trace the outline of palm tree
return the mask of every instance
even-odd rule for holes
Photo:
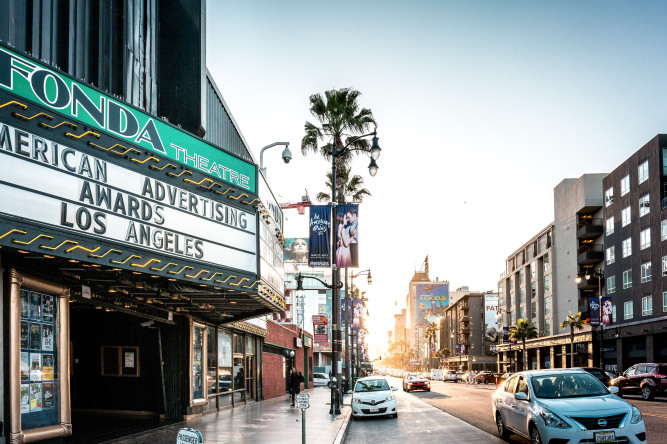
[[[538,336],[537,328],[528,322],[527,319],[518,319],[516,325],[510,328],[509,336],[511,340],[520,341],[522,342],[523,352],[523,369],[526,370],[527,362],[526,349],[526,345],[525,343],[527,339],[537,338]]]
[[[337,148],[341,150],[348,142],[351,149],[369,149],[368,140],[353,138],[368,132],[377,125],[370,109],[360,108],[357,100],[361,92],[348,88],[326,91],[324,97],[318,93],[310,96],[310,113],[319,121],[320,127],[309,122],[305,123],[305,135],[302,139],[301,148],[302,154],[306,155],[310,152],[318,153],[328,160],[332,157],[332,139],[336,144]],[[336,175],[338,202],[344,204],[344,178],[349,161],[356,151],[352,151],[345,155],[341,156],[337,164]],[[323,146],[318,146],[319,141],[325,142]]]
[[[351,168],[347,168],[344,177],[342,198],[343,202],[347,202],[349,197],[351,202],[362,202],[365,197],[371,196],[370,191],[365,188],[362,188],[363,184],[363,178],[357,174],[350,177],[351,173]],[[319,192],[316,197],[317,201],[322,202],[329,202],[331,198],[330,192]],[[327,175],[327,179],[325,186],[327,190],[331,190],[331,171]]]
[[[573,316],[570,310],[566,320],[562,321],[560,325],[560,329],[564,329],[569,327],[570,331],[570,344],[571,346],[570,351],[571,353],[570,366],[574,368],[574,351],[573,347],[574,341],[574,336],[575,330],[583,330],[586,322],[581,317],[582,313],[580,312]]]
[[[431,351],[434,347],[431,345],[435,343],[438,327],[436,322],[430,322],[428,326],[425,331],[425,337],[428,342],[428,347],[429,353],[428,351],[429,367],[431,360]]]

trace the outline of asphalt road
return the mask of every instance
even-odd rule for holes
[[[460,382],[456,383],[432,381],[431,392],[412,392],[407,396],[413,396],[482,430],[497,436],[497,429],[491,413],[491,398],[496,388],[494,384],[484,385],[466,385]],[[667,398],[657,398],[652,401],[645,401],[639,396],[625,396],[624,399],[638,407],[642,413],[646,427],[648,444],[659,444],[667,442]],[[513,434],[509,442],[524,444],[530,442]],[[396,378],[388,378],[392,384],[401,387],[401,380]]]

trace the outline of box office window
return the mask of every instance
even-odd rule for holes
[[[225,331],[218,331],[218,378],[219,392],[231,392],[232,388],[232,334]]]
[[[57,350],[58,325],[57,318],[57,300],[55,296],[25,289],[21,289],[20,296],[20,311],[21,389],[20,393],[21,403],[21,427],[25,430],[60,424],[60,377],[58,373]]]
[[[133,346],[102,346],[101,351],[101,364],[103,376],[116,376],[139,377],[139,347]]]
[[[192,381],[193,399],[199,399],[204,398],[204,377],[203,372],[204,332],[204,328],[196,326],[193,327],[192,362]]]

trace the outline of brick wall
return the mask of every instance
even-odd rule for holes
[[[284,371],[285,361],[284,356],[271,353],[264,353],[262,362],[263,382],[263,389],[264,399],[268,399],[280,396],[286,395],[286,383],[285,376],[288,376],[288,372]],[[295,347],[295,338],[300,336],[301,329],[293,324],[282,325],[267,319],[267,325],[268,335],[265,339],[266,343],[286,349],[295,351],[294,364],[298,370],[304,373],[304,347]],[[306,348],[307,356],[312,358],[313,354],[312,348]],[[306,381],[308,388],[312,388],[314,384],[310,381]],[[310,334],[306,332],[306,335],[312,338]],[[310,374],[308,379],[313,379]]]

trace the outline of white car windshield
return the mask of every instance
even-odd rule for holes
[[[378,380],[373,380],[357,381],[355,388],[355,392],[363,392],[382,391],[391,390],[386,380],[382,379],[376,379]]]
[[[598,379],[587,373],[579,373],[575,374],[567,374],[536,376],[532,378],[531,384],[536,397],[549,399],[583,397],[599,396],[608,395],[609,391],[606,388]]]

